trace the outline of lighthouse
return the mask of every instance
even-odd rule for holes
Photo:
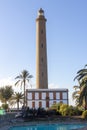
[[[48,80],[47,63],[47,51],[46,34],[46,21],[47,21],[44,15],[44,13],[43,9],[39,9],[37,18],[36,19],[36,88],[34,89],[28,89],[26,90],[26,94],[27,106],[29,106],[29,108],[45,108],[45,109],[50,107],[54,104],[57,103],[61,103],[68,104],[68,89],[64,88],[66,89],[59,88],[61,89],[57,88],[58,89],[53,88],[53,89],[48,88]]]
[[[47,65],[47,51],[46,36],[46,21],[47,21],[44,15],[44,11],[41,9],[38,11],[38,15],[36,19],[36,88],[39,89],[48,89],[48,80]]]

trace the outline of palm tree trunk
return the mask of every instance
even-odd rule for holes
[[[19,111],[19,102],[17,102],[17,108]]]
[[[87,109],[86,100],[86,95],[85,98],[85,111]]]
[[[26,104],[25,101],[26,103],[25,99],[26,95],[25,90],[25,79],[24,81],[24,106],[26,106]]]
[[[6,106],[7,102],[5,99],[5,104]]]

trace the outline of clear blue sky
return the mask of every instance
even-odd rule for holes
[[[36,70],[35,65],[36,61],[36,24],[35,22],[39,8],[43,8],[45,12],[45,16],[47,19],[46,27],[47,33],[47,43],[48,65],[48,78],[49,86],[53,87],[64,88],[68,88],[69,90],[69,94],[70,104],[72,103],[71,99],[72,101],[71,95],[73,91],[73,87],[76,83],[73,80],[78,70],[83,68],[86,63],[87,65],[87,0],[0,0],[0,80],[7,79],[10,77],[14,79],[20,72],[24,69],[28,70],[34,77],[32,80],[32,84],[36,85],[35,84],[35,76]]]

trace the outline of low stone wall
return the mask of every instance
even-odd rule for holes
[[[3,122],[1,123],[8,121],[12,121],[10,120],[15,118],[15,114],[17,113],[7,113],[4,115],[0,115],[0,123]]]

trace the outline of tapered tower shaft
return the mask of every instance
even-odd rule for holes
[[[36,20],[36,88],[39,89],[47,89],[48,87],[48,81],[47,66],[47,54],[46,39],[46,20],[44,16],[44,12],[41,8],[38,12],[38,16]]]

